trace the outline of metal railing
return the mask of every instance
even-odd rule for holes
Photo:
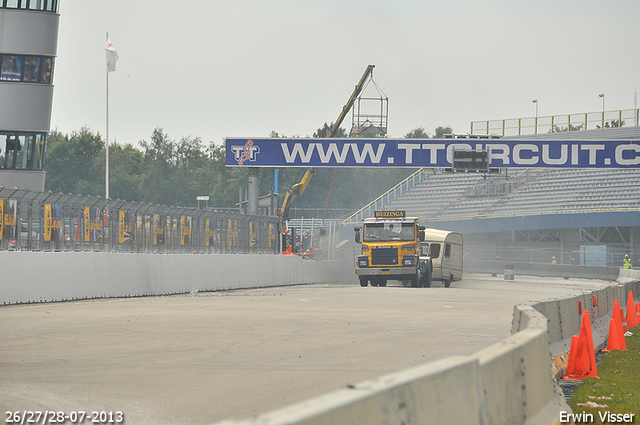
[[[628,109],[624,110],[617,110],[557,115],[480,121],[471,121],[471,135],[493,135],[510,136],[579,131],[602,128],[614,128],[626,126],[640,126],[640,109]]]
[[[314,218],[297,218],[287,220],[287,227],[290,232],[294,228],[298,243],[300,241],[300,252],[304,252],[313,246],[319,251],[317,257],[322,259],[331,260],[336,260],[336,247],[340,222],[334,219],[328,219],[326,220]]]
[[[593,243],[563,244],[559,242],[555,243],[525,243],[504,245],[477,245],[473,243],[466,243],[464,261],[470,266],[478,266],[484,264],[492,264],[496,262],[503,262],[514,264],[549,265],[555,260],[558,265],[574,265],[612,267],[618,267],[622,268],[625,255],[629,255],[635,268],[640,260],[640,248],[629,249],[628,244],[612,243]]]
[[[280,219],[276,217],[259,216],[206,209],[155,205],[79,195],[11,189],[0,187],[0,250],[78,251],[153,253],[280,253],[279,231]]]
[[[419,183],[426,179],[426,169],[421,168],[405,179],[371,202],[349,216],[343,220],[342,225],[357,223],[359,223],[365,218],[374,216],[374,210],[382,210],[385,205],[396,199]]]

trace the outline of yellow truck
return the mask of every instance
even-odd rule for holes
[[[370,282],[372,286],[386,286],[388,280],[398,280],[414,287],[429,287],[431,283],[431,259],[427,256],[421,256],[421,243],[424,239],[424,227],[419,225],[419,220],[415,217],[406,217],[405,211],[396,211],[374,211],[374,218],[368,218],[363,221],[362,227],[355,227],[355,242],[362,244],[361,253],[357,258],[357,265],[356,272],[361,286],[366,287]]]
[[[433,281],[440,281],[447,287],[462,278],[463,258],[463,236],[459,233],[444,230],[428,229],[420,225],[417,217],[407,217],[405,211],[374,211],[374,217],[365,219],[362,226],[355,228],[355,243],[361,243],[361,253],[357,256],[356,272],[361,286],[366,287],[370,282],[372,286],[386,286],[388,280],[400,280],[404,286],[421,287],[430,287]]]

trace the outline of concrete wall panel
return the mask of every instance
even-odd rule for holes
[[[180,255],[105,253],[72,253],[19,251],[15,252],[3,251],[0,255],[0,262],[3,272],[3,283],[0,287],[0,304],[59,301],[89,298],[112,297],[125,297],[185,293],[195,290],[204,291],[271,286],[317,282],[337,282],[350,272],[349,264],[333,261],[331,267],[327,267],[327,262],[305,260],[296,256],[270,255],[237,255],[231,254],[209,255]]]
[[[482,405],[482,396],[479,386],[479,365],[477,360],[466,357],[453,356],[446,359],[360,383],[355,386],[338,390],[308,401],[303,402],[253,418],[238,421],[232,420],[219,422],[219,424],[254,425],[296,424],[301,425],[382,424],[484,424]]]
[[[0,129],[4,130],[17,131],[49,132],[50,127],[51,109],[53,94],[53,85],[29,83],[16,83],[6,83],[0,84],[0,99],[7,99],[11,101],[3,101],[0,105]]]
[[[57,55],[57,46],[59,15],[48,12],[13,10],[0,10],[0,20],[3,24],[0,28],[4,28],[0,41],[0,51],[7,53],[53,56]]]

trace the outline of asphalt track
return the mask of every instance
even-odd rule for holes
[[[504,281],[502,277],[468,274],[450,287],[414,288],[395,286],[360,288],[354,277],[348,284],[321,284],[205,293],[177,296],[98,300],[0,307],[0,412],[6,422],[7,411],[122,411],[127,424],[208,424],[224,418],[243,418],[290,404],[345,386],[455,354],[470,354],[510,336],[513,308],[516,304],[574,295],[609,283],[597,280],[518,277],[513,281]]]

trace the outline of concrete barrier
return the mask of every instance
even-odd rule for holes
[[[0,255],[0,268],[2,272],[2,284],[0,288],[0,305],[111,297],[129,297],[186,293],[196,290],[203,291],[274,286],[320,282],[335,282],[344,281],[344,274],[353,275],[353,266],[346,262],[332,262],[331,267],[327,267],[327,262],[307,260],[291,255],[253,255],[231,254],[202,255],[192,254],[141,254],[81,252],[71,253],[21,251],[13,252],[3,251]]]
[[[547,277],[581,278],[592,279],[617,280],[620,269],[616,267],[607,267],[572,265],[550,264],[516,263],[500,261],[479,261],[469,260],[464,262],[464,271],[472,273],[503,274],[505,271],[505,265],[513,265],[513,273],[516,277],[520,275]]]
[[[566,356],[571,336],[578,333],[580,321],[579,301],[583,308],[592,310],[595,346],[600,348],[606,341],[605,326],[616,298],[624,306],[630,290],[640,299],[640,271],[620,271],[620,282],[592,292],[561,300],[553,300],[515,307],[511,337],[469,356],[457,356],[388,375],[247,420],[218,422],[225,425],[334,424],[431,424],[452,423],[506,425],[522,424],[535,425],[558,424],[560,411],[571,411],[554,382],[550,366],[552,353]],[[102,297],[123,297],[183,293],[194,290],[205,291],[322,282],[344,281],[345,274],[353,278],[353,266],[348,262],[337,262],[326,268],[326,262],[304,260],[300,257],[276,255],[185,255],[94,253],[50,253],[26,252],[0,252],[0,266],[3,271],[3,283],[0,287],[0,304],[58,301]],[[256,270],[260,270],[260,279],[256,279]],[[592,302],[595,294],[598,307]]]
[[[367,381],[351,387],[338,390],[331,393],[250,419],[242,420],[228,420],[217,423],[229,425],[264,425],[287,424],[311,425],[364,424],[463,424],[478,425],[483,424],[482,403],[482,389],[478,386],[480,373],[478,360],[473,358],[454,356],[446,359]]]
[[[526,329],[473,355],[452,357],[362,383],[350,388],[344,388],[319,397],[249,419],[219,421],[216,425],[277,425],[406,424],[482,424],[505,425],[523,424],[538,425],[558,423],[560,410],[570,411],[562,395],[555,387],[550,370],[550,358],[547,334],[547,319],[530,306],[520,306],[519,311]]]
[[[618,283],[587,293],[564,299],[547,301],[530,304],[533,308],[545,316],[548,320],[550,349],[555,366],[554,377],[563,376],[566,369],[567,355],[569,350],[572,336],[579,333],[581,322],[580,305],[583,311],[590,311],[591,322],[594,347],[596,351],[603,349],[607,343],[609,323],[615,300],[619,300],[621,306],[626,302],[629,292],[633,292],[635,299],[640,292],[640,271],[626,272],[621,271],[621,277]],[[512,334],[526,328],[526,326],[518,316],[517,310],[519,306],[516,306],[512,328]]]
[[[582,303],[582,311],[589,310],[593,312],[592,326],[596,350],[601,349],[606,342],[608,321],[614,299],[624,302],[630,290],[636,298],[640,291],[640,274],[625,273],[626,281],[566,299],[553,300],[515,307],[512,334],[509,338],[469,356],[458,356],[389,375],[278,410],[245,420],[225,420],[216,425],[317,425],[378,424],[401,423],[406,425],[455,423],[505,425],[554,425],[560,423],[560,412],[572,412],[554,381],[554,375],[561,375],[552,354],[555,349],[559,358],[566,362],[571,337],[579,332],[581,311],[578,303]]]

